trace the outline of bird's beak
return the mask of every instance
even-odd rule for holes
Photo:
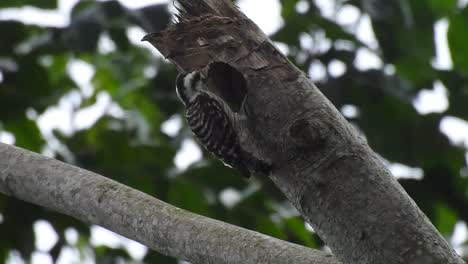
[[[144,36],[141,40],[142,41],[149,41],[150,37],[151,39],[151,34],[148,34]]]
[[[143,41],[150,41],[150,43],[152,39],[160,35],[160,33],[151,33],[146,35],[140,40]]]

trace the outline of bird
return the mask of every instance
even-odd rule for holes
[[[181,73],[177,76],[176,83],[176,91],[179,98],[186,108],[186,116],[187,122],[193,134],[198,141],[209,152],[224,163],[224,165],[239,170],[242,175],[249,179],[252,174],[264,174],[268,175],[271,169],[270,164],[256,157],[250,152],[244,149],[241,144],[240,137],[246,123],[241,121],[246,118],[242,113],[234,112],[229,105],[219,96],[209,89],[208,78],[205,78],[200,71],[194,71],[189,73]],[[221,75],[216,78],[222,78]]]

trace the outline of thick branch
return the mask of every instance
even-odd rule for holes
[[[158,200],[150,196],[97,174],[18,148],[0,143],[0,192],[71,216],[88,223],[97,224],[141,243],[161,253],[196,263],[232,263],[262,263],[339,264],[334,258],[322,252],[266,236],[258,233],[185,211]]]
[[[394,178],[376,155],[334,107],[307,78],[276,49],[268,38],[257,26],[232,5],[231,0],[178,0],[185,9],[179,23],[162,32],[151,34],[143,39],[150,42],[183,72],[202,68],[215,60],[228,63],[242,72],[248,83],[245,107],[251,125],[249,146],[254,146],[262,159],[272,161],[274,168],[271,178],[342,262],[357,264],[400,264],[417,263],[432,264],[449,263],[453,264],[464,263],[438,232]]]

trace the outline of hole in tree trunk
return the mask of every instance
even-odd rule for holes
[[[211,83],[210,87],[213,87],[215,93],[223,99],[230,107],[234,112],[239,112],[247,92],[247,84],[246,80],[242,74],[235,68],[226,63],[222,62],[214,62],[209,65],[208,74],[208,78]]]

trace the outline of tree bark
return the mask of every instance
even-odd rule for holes
[[[248,143],[262,159],[272,161],[273,171],[270,177],[342,262],[354,264],[420,264],[464,263],[402,188],[378,157],[352,127],[304,74],[288,61],[275,47],[263,32],[228,0],[179,0],[184,9],[178,23],[161,32],[148,35],[144,39],[151,43],[181,71],[188,72],[204,68],[210,63],[218,61],[228,63],[243,74],[248,84],[245,103],[250,125]]]
[[[271,264],[293,263],[306,264],[340,264],[334,257],[323,252],[287,242],[215,220],[188,212],[165,203],[141,192],[94,173],[18,148],[0,143],[0,192],[10,196],[54,210],[76,218],[85,222],[102,226],[110,230],[137,241],[161,253],[189,261],[195,264],[199,263],[234,264],[243,263],[254,264],[258,263]]]

